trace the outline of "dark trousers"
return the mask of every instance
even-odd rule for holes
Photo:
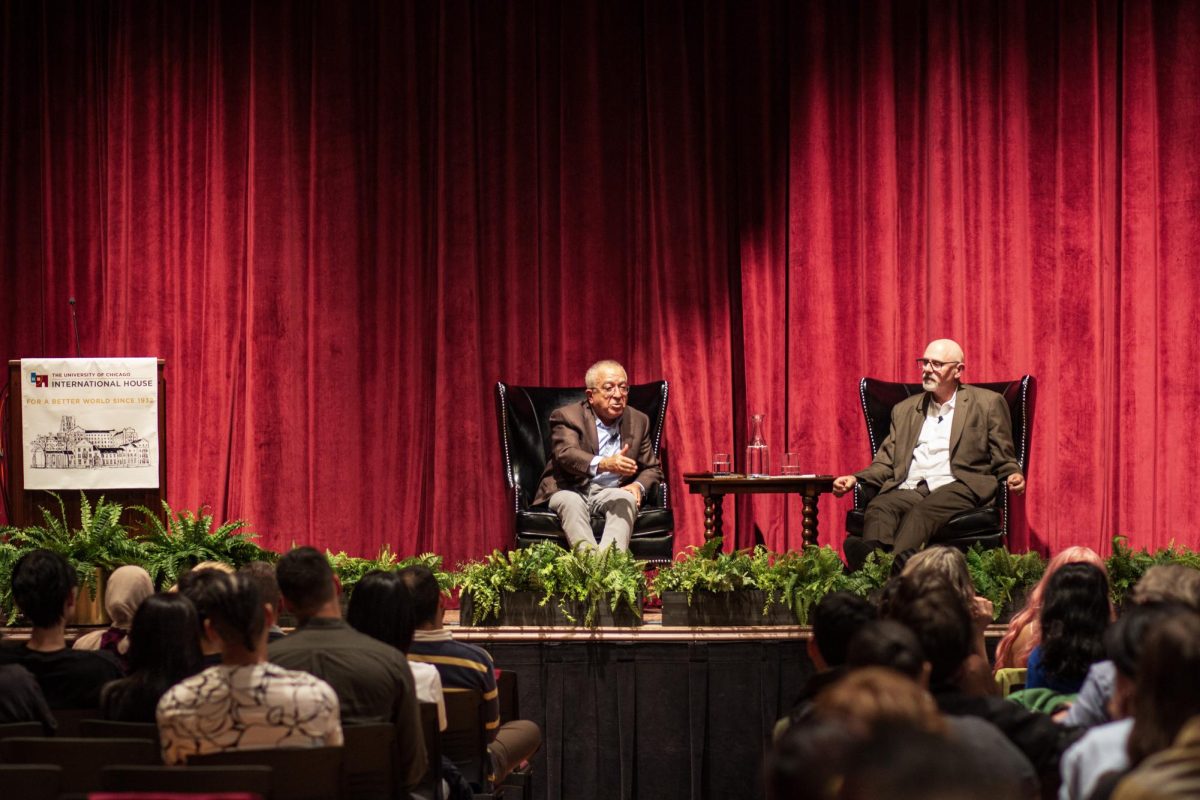
[[[869,502],[865,510],[863,541],[872,543],[872,547],[889,544],[893,552],[900,553],[926,545],[938,528],[956,514],[977,507],[981,500],[961,481],[956,480],[931,492],[922,482],[915,490],[895,489],[878,495]]]

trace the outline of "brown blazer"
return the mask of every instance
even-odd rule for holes
[[[1020,470],[1014,451],[1010,411],[1002,396],[989,390],[968,385],[959,385],[950,437],[951,473],[975,494],[981,504],[989,502],[994,496],[1000,480]],[[899,486],[906,478],[931,397],[927,391],[907,398],[892,408],[891,428],[869,467],[855,474],[859,481],[879,488],[880,494]]]
[[[598,450],[598,441],[595,414],[586,399],[557,409],[550,415],[551,435],[551,457],[546,466],[533,505],[545,503],[554,492],[563,489],[583,489],[590,483],[589,467]],[[621,486],[636,480],[643,488],[643,498],[663,477],[651,440],[649,418],[642,412],[627,405],[619,421],[621,445],[629,444],[627,455],[637,461],[640,470],[634,477],[622,479]]]

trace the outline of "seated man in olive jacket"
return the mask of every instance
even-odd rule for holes
[[[926,545],[937,529],[957,513],[989,503],[998,491],[998,480],[1005,480],[1010,492],[1023,493],[1026,481],[1015,458],[1011,419],[1007,404],[1000,394],[960,382],[965,366],[962,348],[950,339],[931,341],[919,362],[924,392],[905,399],[892,408],[891,429],[870,466],[856,473],[835,478],[832,492],[840,497],[860,482],[880,490],[865,508],[863,537],[848,537],[844,545],[848,566],[857,570],[874,548],[887,546],[900,557]]]

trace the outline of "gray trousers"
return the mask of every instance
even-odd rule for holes
[[[628,550],[632,531],[637,512],[637,504],[634,494],[621,488],[602,488],[592,484],[582,491],[560,490],[552,494],[548,502],[551,509],[558,515],[570,546],[583,542],[592,547],[597,547],[590,523],[592,512],[601,511],[605,517],[605,523],[598,547],[602,549],[615,544],[618,549]]]
[[[960,481],[956,480],[931,492],[922,483],[917,490],[895,489],[878,495],[869,502],[864,512],[863,541],[892,545],[892,551],[898,553],[926,545],[937,529],[955,514],[978,506],[980,501],[968,487]]]

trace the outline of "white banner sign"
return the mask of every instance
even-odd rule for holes
[[[24,475],[24,488],[41,490],[139,488],[159,487],[157,359],[153,358],[124,359],[21,359]]]

